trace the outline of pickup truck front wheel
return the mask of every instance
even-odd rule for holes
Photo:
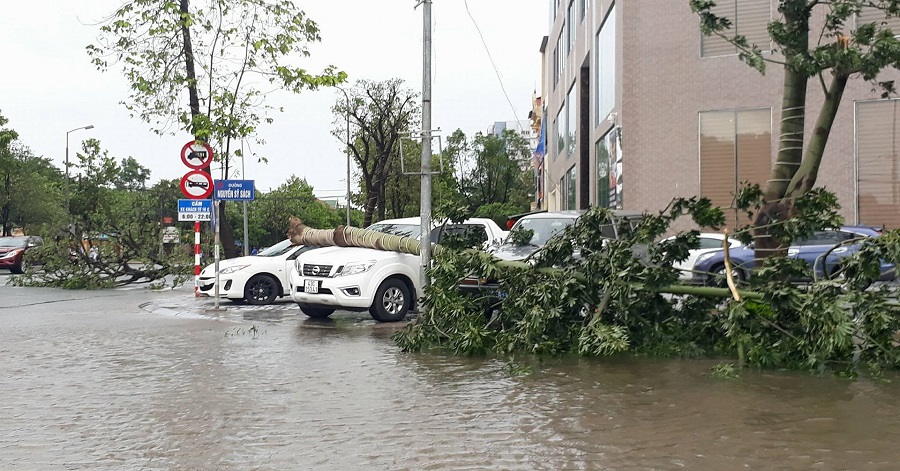
[[[407,285],[398,279],[388,279],[381,284],[376,292],[375,299],[369,310],[373,319],[380,322],[393,322],[402,321],[406,317],[411,305],[411,294]]]

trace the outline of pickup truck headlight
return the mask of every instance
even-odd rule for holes
[[[375,260],[367,260],[369,261],[357,262],[352,262],[344,265],[342,269],[334,275],[335,277],[342,276],[347,276],[366,272],[374,266],[376,262]]]
[[[238,265],[236,266],[228,267],[221,270],[219,271],[220,275],[225,275],[237,272],[249,266],[250,265]]]

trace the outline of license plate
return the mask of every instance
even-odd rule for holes
[[[304,291],[307,293],[314,293],[312,294],[318,293],[318,281],[316,280],[304,280]]]

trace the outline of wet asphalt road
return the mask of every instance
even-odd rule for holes
[[[900,380],[857,381],[782,372],[745,372],[736,380],[715,379],[709,372],[715,361],[634,359],[519,359],[533,373],[522,376],[512,374],[505,360],[402,353],[389,339],[399,326],[375,323],[364,313],[337,313],[332,320],[309,320],[289,302],[263,308],[222,304],[226,311],[211,312],[212,299],[195,299],[189,289],[155,292],[139,289],[81,291],[0,286],[0,470],[355,470],[806,469],[891,470],[900,462]]]

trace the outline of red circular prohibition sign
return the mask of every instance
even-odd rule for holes
[[[181,151],[181,160],[189,168],[197,170],[202,169],[209,166],[213,160],[214,153],[211,147],[208,143],[196,141],[191,141],[184,145]]]
[[[211,175],[201,170],[194,170],[185,174],[182,178],[180,184],[181,191],[187,198],[194,199],[206,199],[213,193],[213,183]]]

